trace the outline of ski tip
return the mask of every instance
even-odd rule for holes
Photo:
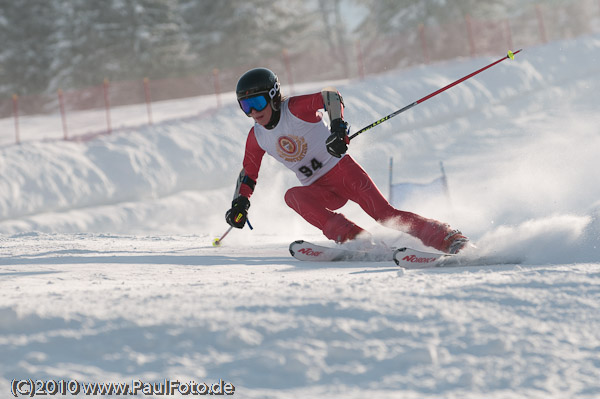
[[[394,252],[393,259],[394,263],[399,266],[400,264],[400,262],[396,256],[396,254],[400,253],[401,252],[406,252],[408,248],[406,247],[400,247],[402,248],[397,248]]]
[[[306,241],[302,240],[296,240],[290,244],[288,249],[289,249],[290,254],[293,256],[295,255],[295,251],[293,250],[293,246],[296,244],[300,244],[300,245],[304,243]]]

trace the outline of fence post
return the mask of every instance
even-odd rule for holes
[[[109,80],[105,77],[103,84],[104,101],[105,105],[106,115],[107,129],[107,133],[110,134],[112,130],[111,127],[110,111],[109,94]]]
[[[18,97],[17,93],[12,95],[13,105],[13,112],[15,129],[16,143],[16,144],[20,144],[20,134],[18,116],[19,112],[18,107]]]
[[[466,26],[467,30],[469,45],[470,53],[471,57],[475,56],[475,45],[472,28],[471,19],[470,15],[468,13],[465,17]]]
[[[357,57],[358,71],[360,80],[364,80],[365,73],[364,62],[360,40],[356,40],[355,45],[357,52]]]
[[[294,86],[292,73],[291,69],[291,65],[288,52],[287,49],[283,49],[282,52],[286,69],[286,71],[288,79],[288,84],[290,88],[290,94],[294,93]]]
[[[535,9],[536,7],[536,12],[537,16],[540,35],[540,40],[541,38],[542,43],[547,43],[547,37],[544,22],[543,15],[540,4],[536,4]]]
[[[217,104],[217,108],[221,108],[221,101],[220,94],[221,90],[220,90],[219,69],[214,67],[213,72],[213,76],[215,93]]]
[[[428,48],[425,33],[425,28],[424,24],[419,24],[418,31],[419,29],[419,34],[422,50],[424,62],[425,64],[429,64],[430,60]]]
[[[63,93],[61,89],[58,89],[57,94],[58,92],[58,97],[60,109],[62,123],[64,140],[68,140],[68,131],[67,126],[65,109],[64,102]]]
[[[393,157],[390,157],[389,162],[389,166],[388,171],[389,175],[388,182],[388,201],[391,205],[393,202],[393,189],[392,191],[393,185],[393,176],[392,178],[393,172]]]
[[[143,80],[145,99],[147,111],[148,119],[148,124],[152,126],[152,120],[151,99],[151,95],[149,83],[149,80],[146,76]]]

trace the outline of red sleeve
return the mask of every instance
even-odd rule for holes
[[[309,95],[295,96],[290,98],[288,103],[290,112],[295,116],[305,121],[314,123],[318,122],[323,118],[319,110],[324,109],[323,95],[320,92]]]
[[[254,132],[254,128],[252,128],[249,133],[247,138],[243,163],[243,167],[246,175],[256,182],[257,181],[262,159],[265,153],[265,151],[259,146]],[[253,189],[246,184],[242,184],[240,188],[240,194],[248,198],[252,195]]]

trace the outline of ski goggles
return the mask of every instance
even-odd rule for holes
[[[259,112],[265,109],[270,100],[274,99],[278,92],[281,84],[277,81],[271,89],[267,92],[261,92],[255,96],[242,99],[238,100],[240,106],[245,113],[249,116],[252,109],[254,109]],[[269,98],[266,98],[268,94]]]
[[[247,98],[239,100],[239,103],[243,111],[248,115],[250,114],[252,109],[254,109],[259,112],[265,109],[268,103],[266,96],[263,94],[256,96]]]

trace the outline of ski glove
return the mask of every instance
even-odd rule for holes
[[[250,206],[250,203],[248,198],[244,196],[239,196],[233,200],[231,209],[226,212],[225,218],[227,223],[231,226],[239,229],[243,228],[247,220],[247,212]]]
[[[328,153],[335,157],[340,158],[342,154],[346,153],[350,141],[348,136],[349,128],[347,122],[340,118],[332,120],[330,129],[331,135],[327,138],[326,142],[326,146]]]

